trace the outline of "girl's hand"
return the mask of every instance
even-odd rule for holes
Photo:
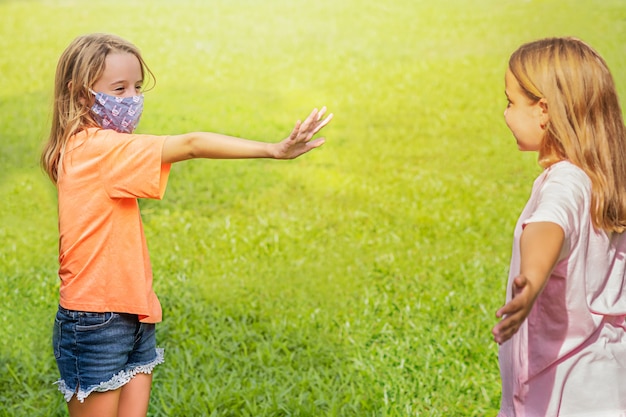
[[[513,279],[512,299],[495,313],[498,318],[505,317],[491,330],[495,341],[500,344],[511,338],[518,330],[529,314],[535,301],[548,281],[552,270],[559,259],[564,243],[565,236],[562,228],[555,223],[547,222],[536,222],[525,225],[520,238],[520,274]]]
[[[331,121],[333,114],[329,114],[326,118],[322,119],[327,107],[323,107],[321,110],[315,109],[312,112],[303,122],[298,121],[290,135],[282,141],[274,145],[273,157],[277,159],[293,159],[311,150],[320,146],[325,142],[325,138],[318,138],[312,141],[312,137]]]
[[[529,314],[536,298],[537,292],[532,287],[531,281],[524,275],[518,275],[513,282],[513,298],[496,312],[496,317],[500,318],[504,317],[492,330],[493,338],[498,344],[502,344],[513,336],[519,329],[522,324]]]

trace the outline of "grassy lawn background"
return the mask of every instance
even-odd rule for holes
[[[164,321],[157,328],[159,344],[166,349],[166,363],[156,369],[150,416],[495,416],[500,394],[496,347],[490,336],[495,311],[503,300],[513,226],[538,172],[534,154],[520,154],[501,117],[505,106],[503,78],[508,56],[520,43],[550,35],[574,35],[589,41],[610,63],[622,98],[626,92],[626,4],[619,0],[587,1],[452,0],[367,2],[352,0],[306,2],[282,0],[150,1],[0,1],[0,229],[0,416],[59,416],[67,413],[61,396],[52,384],[58,377],[50,344],[53,317],[58,299],[56,207],[55,190],[38,168],[39,151],[49,128],[52,85],[57,58],[73,37],[93,31],[114,32],[137,43],[158,80],[155,88],[146,94],[146,108],[138,132],[164,134],[206,129],[270,142],[282,139],[313,107],[327,105],[337,118],[324,131],[328,144],[296,161],[192,161],[174,166],[164,202],[142,201],[142,211],[152,258],[156,288],[164,308]]]

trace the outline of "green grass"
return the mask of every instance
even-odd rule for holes
[[[496,346],[489,337],[496,310],[503,300],[513,226],[538,171],[534,155],[519,153],[503,121],[503,76],[509,54],[521,43],[543,36],[576,35],[594,44],[612,68],[622,97],[625,93],[626,4],[618,0],[568,2],[551,0],[340,1],[237,0],[132,2],[0,1],[0,286],[0,416],[65,416],[65,404],[53,383],[58,376],[49,341],[58,294],[55,190],[38,169],[38,153],[49,127],[53,73],[59,54],[76,35],[94,31],[114,32],[137,43],[157,77],[157,87],[149,92],[139,132],[165,134],[204,129],[273,142],[285,137],[295,121],[316,106],[327,105],[337,117],[323,134],[329,139],[325,147],[295,161],[192,161],[174,166],[164,202],[141,202],[157,288],[164,310],[164,321],[156,328],[160,345],[166,349],[166,363],[156,369],[150,416],[484,416],[497,414],[500,393]]]

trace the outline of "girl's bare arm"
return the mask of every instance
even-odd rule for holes
[[[520,249],[521,263],[520,274],[514,279],[513,288],[513,298],[495,313],[498,318],[504,317],[493,329],[494,340],[500,344],[512,337],[517,331],[530,312],[535,301],[547,282],[552,271],[559,258],[564,241],[564,231],[559,225],[549,222],[538,222],[526,225],[520,239]]]
[[[198,158],[227,159],[262,158],[293,159],[325,143],[323,137],[312,140],[313,136],[332,120],[332,113],[323,119],[326,109],[325,107],[320,110],[315,109],[303,122],[298,121],[290,135],[279,143],[269,143],[249,140],[215,133],[203,132],[196,132],[167,137],[163,146],[162,157],[162,163],[171,163]]]

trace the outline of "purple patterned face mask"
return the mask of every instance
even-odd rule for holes
[[[112,129],[121,133],[132,133],[137,126],[143,110],[144,98],[143,94],[130,97],[118,97],[91,90],[89,91],[95,95],[95,101],[91,109],[94,115],[96,121],[103,129]]]

